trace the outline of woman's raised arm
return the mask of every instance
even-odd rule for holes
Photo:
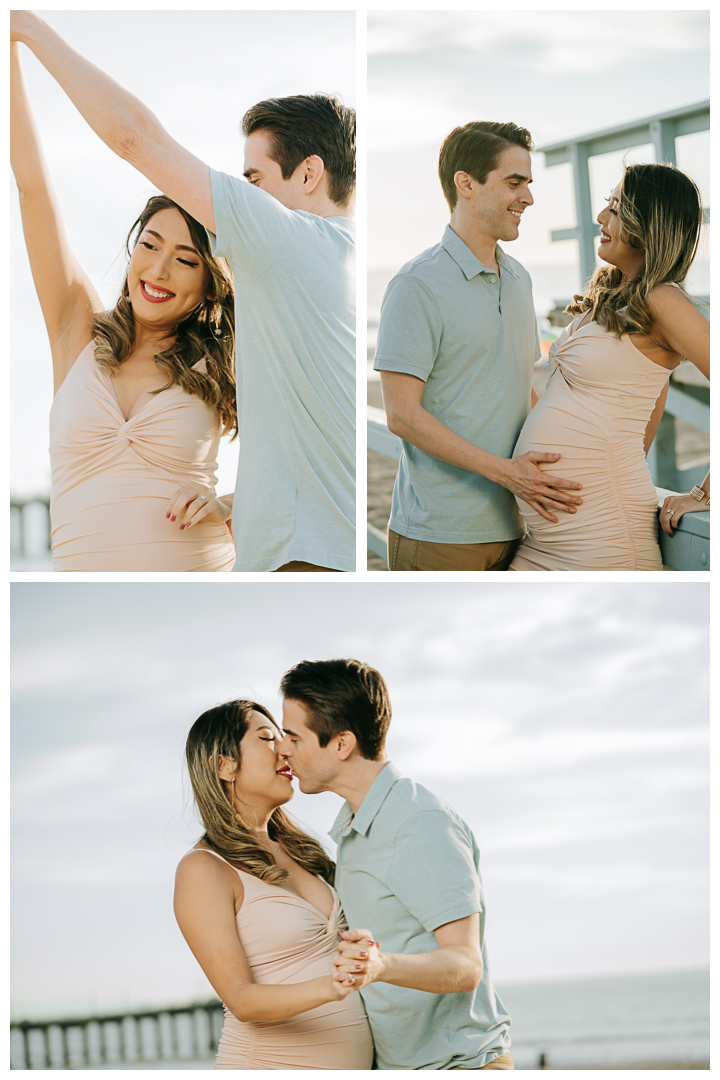
[[[28,99],[21,68],[18,42],[12,42],[10,62],[11,76],[11,162],[18,189],[23,228],[32,274],[50,341],[56,392],[78,355],[91,340],[94,314],[103,308],[100,298],[72,252],[42,150],[38,132]]]

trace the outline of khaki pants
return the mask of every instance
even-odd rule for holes
[[[480,1069],[509,1069],[514,1070],[514,1063],[510,1053],[504,1053],[493,1060],[488,1064],[476,1070],[464,1070],[461,1066],[447,1071],[480,1071]]]
[[[324,567],[306,562],[296,560],[287,563],[276,569],[274,572],[341,572],[333,569]]]
[[[521,539],[497,542],[472,544],[443,544],[410,539],[388,530],[388,559],[390,571],[503,571],[508,568]]]

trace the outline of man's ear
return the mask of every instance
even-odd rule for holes
[[[336,748],[339,759],[344,761],[348,759],[357,746],[357,740],[355,736],[352,732],[346,731],[341,733],[332,740]]]
[[[459,196],[467,199],[471,197],[473,192],[473,185],[475,182],[469,174],[463,171],[459,171],[454,174],[454,183]]]
[[[318,155],[311,155],[297,167],[302,171],[301,176],[305,194],[309,194],[317,188],[325,172],[325,168],[323,160]]]

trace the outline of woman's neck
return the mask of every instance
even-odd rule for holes
[[[135,340],[135,351],[150,349],[154,352],[161,351],[171,345],[177,332],[175,326],[159,327],[146,326],[141,320],[134,318]]]

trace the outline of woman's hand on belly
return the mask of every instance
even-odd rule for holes
[[[171,499],[166,515],[173,523],[178,521],[180,530],[187,529],[192,525],[204,520],[211,524],[222,524],[228,521],[232,514],[232,494],[221,498],[215,495],[213,490],[194,482],[183,485]]]
[[[582,484],[543,472],[538,463],[556,462],[561,458],[560,454],[530,451],[514,459],[505,461],[502,474],[498,481],[519,499],[526,503],[545,519],[554,523],[559,522],[553,512],[561,511],[567,513],[574,514],[583,501],[580,497],[569,493],[581,490]]]

